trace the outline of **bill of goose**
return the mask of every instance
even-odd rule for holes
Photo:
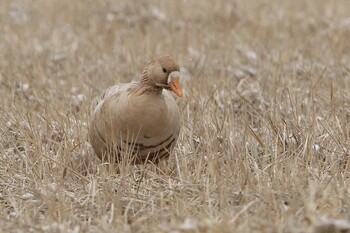
[[[92,113],[89,129],[89,139],[96,155],[103,161],[111,161],[120,162],[127,157],[131,159],[133,163],[143,163],[147,160],[157,164],[161,159],[168,157],[175,145],[180,131],[180,116],[179,109],[171,93],[172,92],[181,97],[182,91],[179,85],[179,66],[177,62],[173,57],[166,55],[153,60],[145,67],[140,80],[135,82],[120,84],[111,87],[105,90],[98,99]]]

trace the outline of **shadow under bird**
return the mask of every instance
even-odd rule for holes
[[[180,72],[180,68],[177,62],[173,57],[166,55],[153,60],[145,67],[140,80],[129,83],[118,84],[108,88],[99,96],[94,106],[89,127],[89,140],[97,156],[103,161],[112,161],[119,162],[131,155],[132,163],[142,163],[149,161],[156,163],[169,156],[175,145],[180,131],[180,116],[179,109],[171,93],[172,92],[181,98],[182,92],[179,84]]]

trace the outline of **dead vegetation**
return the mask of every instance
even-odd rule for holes
[[[350,179],[349,175],[350,123],[350,2],[344,0],[276,1],[185,1],[80,1],[57,0],[17,1],[3,0],[0,4],[0,223],[2,232],[293,232],[350,232]],[[94,157],[87,139],[87,127],[92,99],[103,89],[117,82],[127,82],[138,78],[145,64],[151,59],[162,54],[170,54],[177,58],[183,68],[182,85],[186,93],[185,97],[177,99],[182,115],[182,130],[176,150],[168,165],[173,171],[170,175],[159,175],[155,167],[122,165],[120,174],[115,173],[114,165],[104,164]]]

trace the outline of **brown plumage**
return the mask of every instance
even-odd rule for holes
[[[139,81],[125,84],[119,84],[106,89],[98,99],[94,106],[89,129],[89,136],[90,142],[96,154],[100,159],[119,162],[131,155],[133,163],[142,163],[146,161],[159,162],[160,159],[168,157],[175,145],[180,131],[180,115],[178,107],[170,91],[173,92],[179,96],[183,96],[179,84],[179,66],[175,59],[170,56],[163,56],[159,58],[151,61],[145,68]]]

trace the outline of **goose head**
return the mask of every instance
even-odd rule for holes
[[[167,89],[173,92],[180,97],[183,95],[181,88],[179,84],[180,68],[176,60],[172,56],[166,55],[153,60],[147,65],[142,74],[141,83],[147,85],[151,86],[158,89]]]

